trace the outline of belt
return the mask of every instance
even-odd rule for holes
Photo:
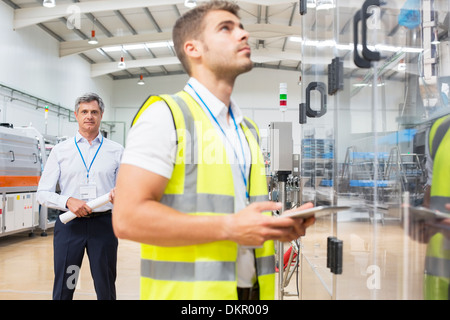
[[[108,214],[111,214],[112,212],[112,210],[106,210],[108,211],[97,212],[93,212],[90,214],[82,217],[85,218],[92,218]]]
[[[85,218],[92,218],[108,214],[111,214],[112,212],[112,210],[106,210],[108,211],[97,212],[93,212],[90,214],[82,217]],[[59,214],[62,214],[66,212],[67,211],[61,211],[60,209]]]
[[[237,288],[238,298],[238,300],[260,300],[259,295],[259,287],[257,282],[253,287],[249,288]]]

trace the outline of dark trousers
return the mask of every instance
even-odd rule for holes
[[[260,300],[260,292],[258,283],[256,282],[252,288],[237,288],[238,296],[238,300]]]
[[[77,218],[64,225],[57,217],[54,232],[54,271],[55,275],[53,291],[53,300],[72,300],[76,284],[85,250],[88,255],[91,273],[98,300],[116,300],[116,294],[115,283],[116,277],[117,253],[118,241],[114,234],[112,226],[112,218],[111,213],[89,218]]]

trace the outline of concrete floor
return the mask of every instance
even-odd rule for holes
[[[53,230],[49,229],[47,237],[41,237],[37,231],[35,237],[29,237],[28,232],[15,234],[0,238],[0,284],[0,300],[52,300],[53,272]],[[139,299],[140,251],[140,245],[134,242],[125,240],[119,240],[118,255],[118,272],[116,284],[117,300],[135,300]],[[74,300],[97,300],[89,268],[89,262],[85,254],[80,272],[80,276],[74,296]],[[293,280],[288,287],[295,286]],[[293,297],[287,297],[284,299],[293,299]]]
[[[10,299],[29,300],[52,300],[53,270],[53,230],[51,229],[46,237],[41,237],[38,233],[30,238],[27,233],[22,233],[0,238],[0,282],[0,300]],[[118,250],[118,274],[116,283],[117,299],[126,300],[139,299],[139,285],[140,249],[139,244],[129,241],[120,240]],[[89,268],[89,262],[85,254],[80,272],[80,276],[74,296],[74,300],[97,300]]]
[[[423,263],[425,247],[414,242],[404,235],[399,225],[379,225],[375,227],[369,223],[343,223],[339,225],[338,237],[344,241],[344,269],[341,275],[332,275],[326,267],[326,239],[330,231],[328,224],[318,220],[314,226],[308,229],[306,237],[302,238],[302,257],[299,275],[294,274],[285,290],[295,296],[284,296],[283,300],[292,300],[305,299],[309,300],[344,299],[421,299],[423,271]],[[53,275],[53,230],[49,229],[47,237],[41,237],[37,231],[35,237],[29,237],[27,232],[0,237],[0,300],[50,300],[52,295]],[[116,284],[117,300],[139,300],[140,245],[131,241],[119,240],[118,255],[118,274]],[[96,296],[89,268],[89,262],[85,256],[74,296],[74,300],[95,300]],[[372,267],[379,268],[379,287],[369,289]],[[276,280],[276,299],[278,299],[278,280]],[[284,251],[289,247],[285,243]]]

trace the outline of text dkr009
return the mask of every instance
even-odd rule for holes
[[[264,315],[268,314],[269,310],[268,305],[243,305],[239,304],[233,305],[225,305],[225,309],[221,308],[211,307],[192,306],[190,303],[187,307],[182,307],[181,314],[186,315],[207,315],[210,317],[214,316],[214,314],[241,315]]]

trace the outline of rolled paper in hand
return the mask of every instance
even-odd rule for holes
[[[106,204],[110,201],[109,197],[110,193],[108,193],[86,203],[93,210]],[[73,212],[69,211],[67,211],[59,216],[61,222],[65,224],[77,217]]]

